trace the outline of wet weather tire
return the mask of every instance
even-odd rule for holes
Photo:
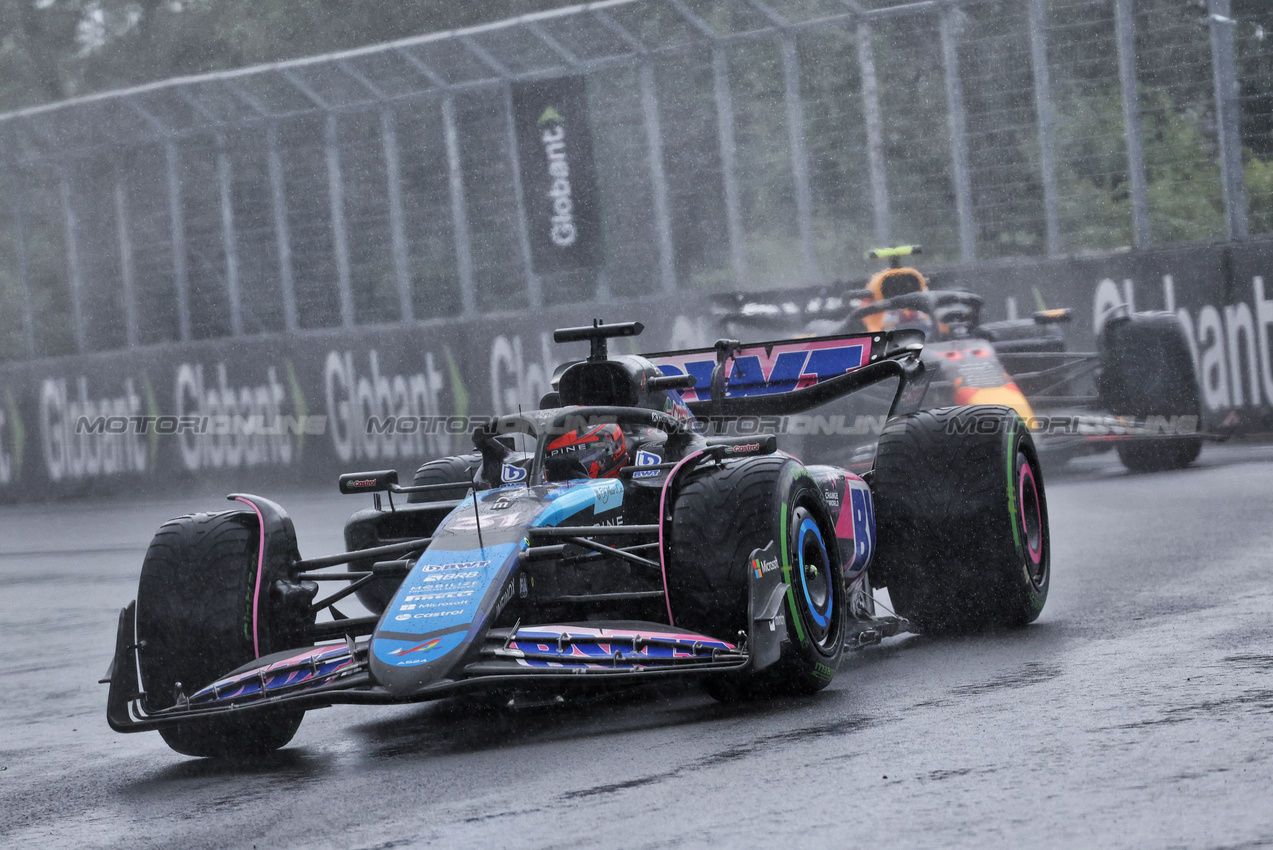
[[[1179,423],[1179,417],[1192,417],[1195,429],[1202,423],[1199,384],[1186,331],[1178,317],[1166,311],[1115,316],[1107,320],[1101,332],[1100,345],[1102,368],[1099,380],[1100,395],[1104,404],[1114,415],[1139,418],[1160,417]],[[1198,458],[1202,443],[1197,435],[1120,441],[1117,445],[1119,458],[1130,471],[1151,472],[1183,468]]]
[[[786,456],[767,456],[695,472],[675,497],[667,578],[669,598],[676,626],[733,642],[748,625],[751,553],[778,541],[784,580],[790,585],[784,603],[788,632],[780,660],[770,669],[742,677],[712,677],[707,680],[709,693],[721,700],[781,694],[806,694],[818,691],[830,683],[842,654],[844,589],[834,529],[819,489],[802,465]]]
[[[242,511],[187,515],[166,522],[152,540],[143,563],[137,599],[137,626],[141,680],[148,709],[152,711],[174,706],[178,686],[187,697],[240,666],[268,653],[293,648],[284,644],[294,629],[271,628],[272,623],[301,616],[313,622],[313,614],[282,611],[270,591],[275,582],[288,576],[267,563],[258,583],[259,526],[253,513]],[[186,755],[240,757],[262,754],[282,747],[292,739],[301,723],[303,711],[244,711],[242,716],[220,717],[160,728],[159,732],[171,748]]]
[[[453,482],[459,485],[453,490],[444,490],[422,493],[413,493],[408,495],[408,503],[424,503],[434,501],[462,499],[466,496],[471,485],[470,465],[464,458],[456,456],[429,461],[418,468],[412,480],[412,486],[444,484]]]
[[[921,632],[940,633],[1020,626],[1035,620],[1046,602],[1050,580],[1047,504],[1037,454],[1030,434],[1016,412],[1001,405],[937,408],[892,420],[882,434],[872,477],[878,536],[872,575],[887,586],[896,613],[910,620]]]

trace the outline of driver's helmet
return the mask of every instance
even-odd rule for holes
[[[574,430],[552,440],[545,449],[545,464],[548,477],[553,480],[563,480],[571,478],[617,478],[620,469],[630,464],[627,442],[623,429],[618,424],[602,424]]]
[[[866,287],[876,302],[911,293],[927,291],[927,283],[922,274],[914,268],[901,267],[882,270],[873,276]],[[868,332],[874,333],[899,328],[914,328],[922,330],[931,337],[935,328],[934,319],[923,312],[909,309],[890,310],[865,317],[862,321]]]

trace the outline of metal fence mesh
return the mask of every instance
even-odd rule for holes
[[[1273,52],[1270,11],[1255,0],[960,0],[866,9],[848,0],[610,0],[498,24],[302,61],[163,83],[0,116],[0,297],[0,359],[17,359],[176,341],[429,319],[693,288],[762,288],[847,278],[867,271],[864,250],[888,242],[921,242],[935,264],[1236,237],[1273,231]],[[512,80],[584,74],[599,183],[605,262],[601,268],[538,276],[530,263],[511,113]],[[1245,161],[1225,172],[1224,145],[1238,126],[1217,98],[1216,68],[1235,89]],[[1227,39],[1235,57],[1232,68],[1217,66]],[[1229,196],[1245,192],[1236,215]]]

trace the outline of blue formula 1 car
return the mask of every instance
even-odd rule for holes
[[[589,341],[591,356],[563,367],[540,410],[485,421],[474,432],[474,453],[425,463],[406,487],[392,470],[343,475],[341,492],[373,494],[374,507],[354,513],[344,529],[349,552],[303,560],[291,521],[279,505],[254,495],[233,495],[233,510],[179,517],[162,526],[146,552],[136,601],[121,611],[108,700],[108,722],[119,732],[157,729],[173,750],[195,756],[244,756],[280,748],[294,736],[305,710],[337,703],[404,704],[474,691],[512,699],[675,677],[698,677],[719,700],[816,692],[831,681],[843,652],[904,630],[947,632],[1027,624],[1039,615],[1050,587],[1047,504],[1032,437],[1012,408],[988,405],[922,411],[923,365],[915,333],[903,331],[743,345],[722,339],[714,349],[609,357],[607,339],[640,333],[640,323],[557,330],[556,341]],[[867,475],[799,460],[779,450],[774,434],[719,435],[725,425],[797,415],[860,389],[890,381],[895,384],[893,415]],[[335,606],[355,592],[375,616],[346,618]],[[895,615],[877,615],[873,589],[887,586]],[[319,586],[331,582],[341,589],[318,599]]]

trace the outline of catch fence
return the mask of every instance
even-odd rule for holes
[[[103,351],[168,342],[386,324],[695,290],[752,289],[823,282],[866,272],[865,249],[900,242],[923,242],[931,263],[961,263],[1201,240],[1240,240],[1273,227],[1273,105],[1259,82],[1273,76],[1264,30],[1222,0],[934,0],[874,8],[849,0],[611,0],[315,58],[163,82],[0,115],[0,361]],[[565,77],[583,78],[600,233],[597,261],[545,272],[535,260],[535,194],[516,126],[520,86]]]

